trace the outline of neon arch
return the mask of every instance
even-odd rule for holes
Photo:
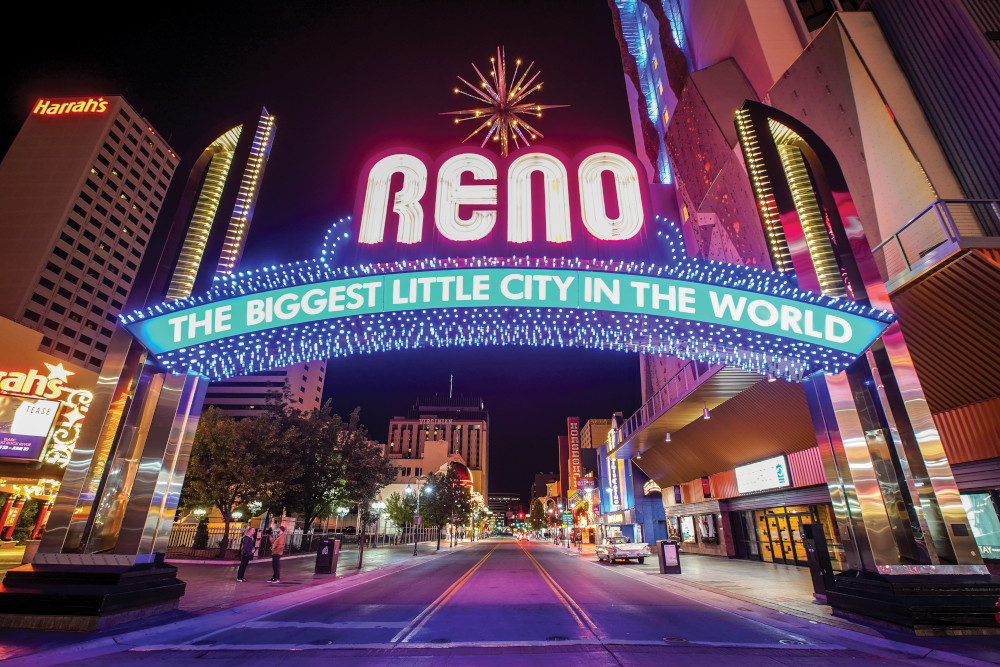
[[[410,260],[343,267],[333,265],[337,246],[350,236],[333,226],[319,259],[243,272],[218,281],[211,291],[192,298],[167,302],[122,316],[122,324],[153,353],[163,367],[173,373],[192,372],[215,380],[288,365],[301,361],[424,347],[545,346],[656,353],[715,362],[795,380],[817,373],[838,373],[865,351],[894,319],[893,315],[856,302],[799,290],[786,276],[766,270],[684,257],[679,232],[673,225],[656,218],[671,260],[665,263],[568,258],[484,257]]]

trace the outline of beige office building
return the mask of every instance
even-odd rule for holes
[[[95,371],[103,362],[119,313],[129,297],[178,160],[170,146],[123,98],[116,96],[71,98],[46,98],[38,100],[0,165],[0,227],[4,237],[0,249],[0,315],[43,333],[39,350]]]

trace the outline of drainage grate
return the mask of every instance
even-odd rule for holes
[[[686,642],[687,640],[686,638],[674,637],[662,637],[663,641],[668,642]]]
[[[550,636],[546,638],[546,641],[554,642],[559,641],[567,641],[571,638],[564,636]]]
[[[433,638],[435,639],[430,639],[428,643],[437,644],[451,643],[451,640],[447,638]]]
[[[783,639],[778,642],[782,644],[799,645],[803,645],[807,642],[797,640],[787,639]]]

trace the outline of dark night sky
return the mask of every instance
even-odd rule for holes
[[[548,112],[538,125],[546,136],[541,144],[571,154],[591,145],[608,144],[634,151],[621,64],[605,0],[408,1],[358,0],[353,2],[105,4],[87,14],[81,6],[55,11],[43,2],[18,7],[34,15],[19,23],[31,37],[31,46],[16,46],[10,38],[2,44],[4,102],[0,114],[0,148],[6,150],[37,97],[120,94],[142,113],[183,158],[202,149],[225,120],[247,109],[264,105],[277,117],[277,131],[242,266],[248,268],[313,257],[331,221],[351,212],[359,169],[366,159],[385,148],[406,145],[434,154],[458,146],[465,134],[439,112],[466,107],[452,92],[458,76],[474,77],[470,62],[483,67],[498,45],[505,45],[508,60],[534,60],[545,84],[535,101],[571,107]],[[418,394],[448,391],[449,373],[455,372],[455,392],[483,397],[491,416],[491,490],[527,493],[534,473],[557,470],[556,435],[564,434],[566,416],[605,418],[618,409],[629,415],[640,403],[637,355],[579,350],[496,348],[396,352],[331,362],[325,392],[342,414],[359,405],[371,435],[384,441],[389,417],[405,413]],[[174,187],[187,176],[190,157],[179,168]]]

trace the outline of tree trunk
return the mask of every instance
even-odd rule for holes
[[[441,545],[441,535],[442,525],[438,525],[437,530],[437,549],[439,552]]]
[[[230,526],[230,519],[228,513],[223,513],[224,523],[224,534],[220,543],[220,549],[219,558],[224,560],[228,546],[228,541]]]
[[[365,522],[359,520],[359,527],[358,533],[359,539],[359,555],[357,569],[361,569],[363,564],[363,558],[365,542]],[[359,514],[359,518],[360,520],[360,512]]]

